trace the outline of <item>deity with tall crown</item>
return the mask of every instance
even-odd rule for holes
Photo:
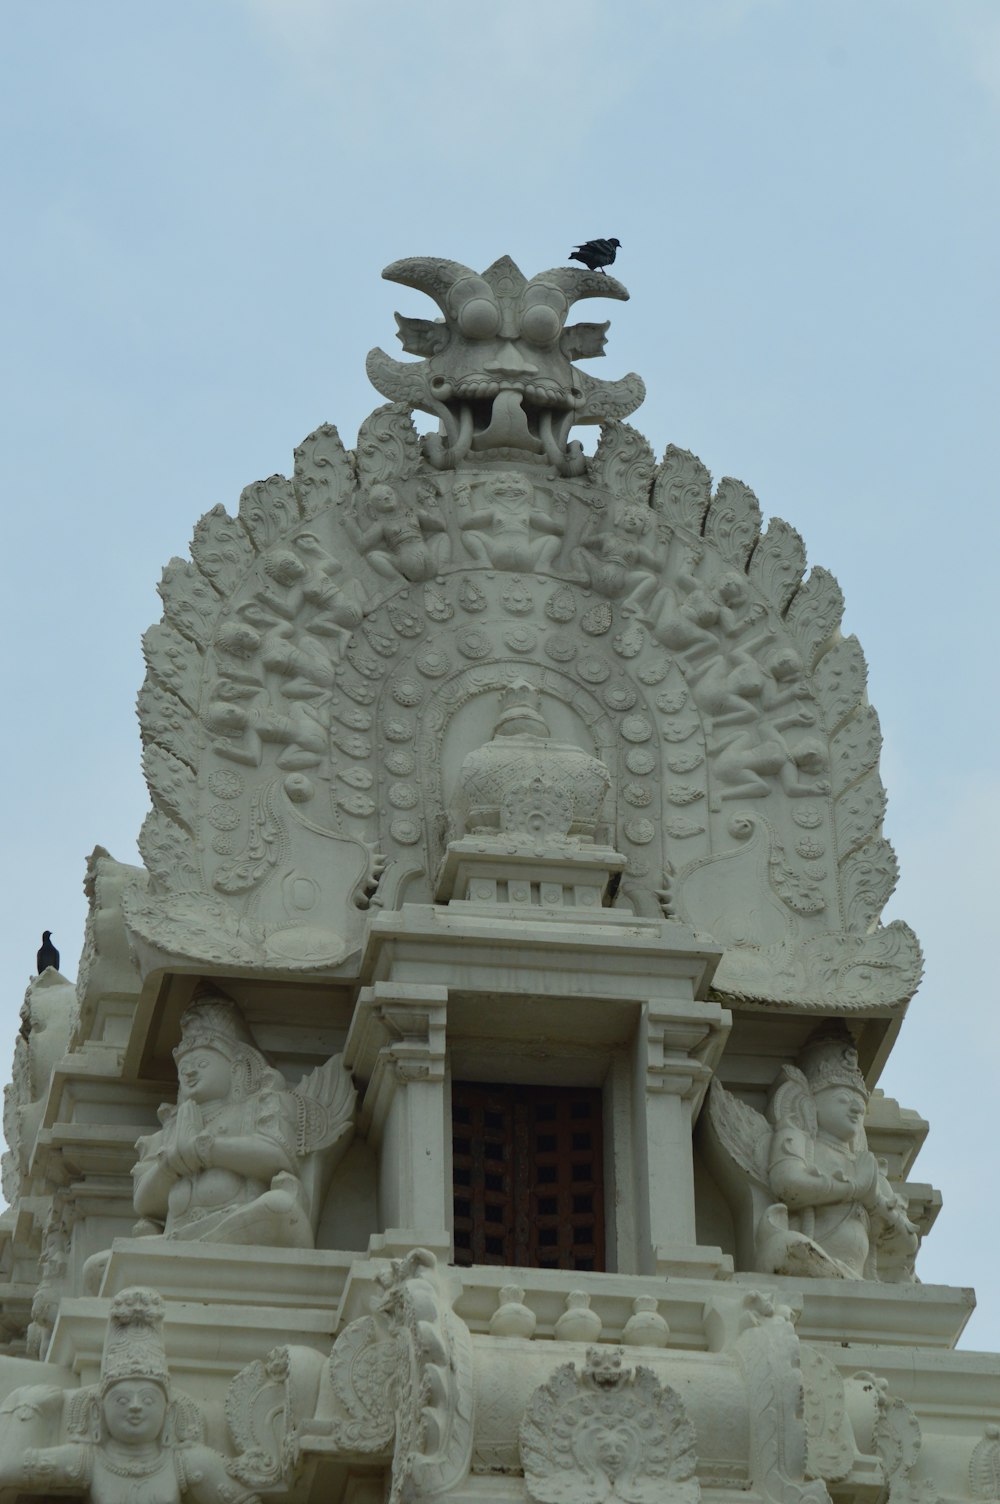
[[[164,1303],[155,1290],[132,1287],[119,1293],[112,1303],[105,1340],[99,1384],[68,1395],[58,1388],[36,1387],[14,1391],[0,1410],[0,1486],[15,1486],[30,1494],[74,1493],[96,1504],[179,1504],[187,1497],[199,1504],[255,1504],[256,1496],[233,1476],[221,1454],[203,1443],[203,1419],[192,1399],[172,1392],[162,1334]],[[68,1440],[48,1445],[49,1437],[63,1433]]]
[[[174,1052],[179,1082],[177,1105],[161,1107],[161,1130],[138,1141],[139,1158],[133,1172],[135,1209],[144,1220],[138,1230],[173,1238],[244,1244],[312,1247],[320,1200],[313,1162],[319,1150],[343,1149],[353,1130],[355,1092],[338,1055],[293,1089],[257,1048],[237,1007],[225,997],[211,994],[194,1002],[181,1019],[181,1040]]]
[[[919,1234],[907,1215],[905,1202],[893,1191],[880,1164],[868,1148],[864,1128],[868,1093],[853,1044],[841,1029],[822,1029],[807,1042],[794,1065],[783,1066],[769,1093],[766,1119],[715,1081],[711,1089],[705,1135],[710,1160],[737,1207],[738,1239],[745,1247],[746,1266],[770,1273],[896,1282],[912,1279]]]

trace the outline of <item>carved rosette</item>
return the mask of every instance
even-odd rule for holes
[[[715,985],[734,998],[840,1011],[901,1005],[919,980],[920,950],[906,925],[878,923],[897,876],[893,852],[883,837],[878,720],[865,698],[865,663],[857,640],[839,635],[843,599],[832,575],[815,567],[806,579],[802,539],[778,519],[762,531],[759,503],[745,485],[725,479],[713,493],[707,470],[691,455],[671,447],[658,468],[645,438],[607,411],[596,453],[560,469],[547,452],[558,422],[532,447],[504,403],[478,445],[465,432],[459,407],[495,402],[468,387],[438,445],[417,437],[410,414],[421,382],[433,406],[446,326],[409,320],[404,343],[425,365],[395,363],[382,388],[401,398],[366,419],[353,454],[324,426],[297,450],[295,473],[249,487],[234,518],[217,508],[196,527],[191,562],[172,561],[163,576],[164,620],[144,640],[149,670],[139,706],[153,808],[140,839],[149,880],[133,882],[125,906],[130,927],[145,943],[193,957],[286,969],[349,966],[363,940],[367,905],[431,900],[463,758],[489,742],[504,695],[516,680],[531,684],[554,740],[606,766],[612,783],[604,814],[627,865],[619,900],[648,915],[666,910],[727,947]],[[392,274],[438,298],[448,320],[492,327],[496,308],[517,312],[506,343],[523,357],[552,307],[561,319],[570,297],[612,291],[610,277],[548,290],[550,273],[528,285],[509,265],[471,283],[454,263],[400,263]],[[402,394],[398,372],[420,372]]]
[[[520,1430],[520,1449],[527,1493],[536,1504],[601,1504],[612,1499],[632,1504],[696,1504],[700,1498],[694,1430],[676,1391],[660,1383],[648,1368],[623,1369],[621,1351],[590,1348],[583,1371],[571,1363],[561,1366],[530,1398]]]

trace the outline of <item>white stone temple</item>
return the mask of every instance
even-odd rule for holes
[[[296,450],[294,472],[249,485],[234,517],[218,506],[195,524],[189,559],[167,564],[138,707],[151,803],[135,868],[96,848],[87,866],[88,930],[76,986],[50,967],[28,987],[7,1098],[0,1264],[0,1503],[68,1495],[104,1504],[239,1504],[261,1497],[312,1504],[865,1504],[1000,1500],[1000,1358],[955,1350],[972,1305],[969,1291],[919,1283],[919,1252],[941,1198],[909,1177],[928,1124],[876,1088],[922,968],[918,941],[903,923],[879,923],[896,878],[861,645],[840,633],[842,593],[788,523],[763,520],[753,492],[671,445],[661,461],[627,419],[645,395],[638,376],[599,381],[574,363],[603,353],[607,323],[568,322],[575,301],[628,296],[613,276],[564,266],[527,279],[506,256],[484,271],[422,256],[393,263],[383,275],[437,303],[437,317],[397,314],[405,361],[372,351],[368,375],[384,398],[349,452],[326,425]],[[586,422],[601,430],[592,456],[571,434]],[[418,437],[414,408],[438,420],[438,432]]]

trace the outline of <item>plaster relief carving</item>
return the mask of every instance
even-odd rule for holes
[[[226,998],[211,995],[194,1002],[181,1019],[181,1042],[175,1050],[179,1081],[177,1105],[160,1108],[161,1130],[138,1141],[139,1159],[133,1171],[135,1210],[144,1221],[142,1230],[172,1239],[311,1248],[329,1174],[353,1134],[356,1093],[338,1055],[291,1087],[256,1047],[238,1009]]]
[[[778,1274],[848,1279],[912,1280],[919,1233],[906,1214],[906,1203],[890,1185],[866,1142],[863,1123],[868,1095],[853,1046],[845,1034],[823,1030],[807,1043],[796,1066],[785,1066],[772,1086],[765,1118],[715,1081],[711,1086],[705,1126],[706,1147],[715,1170],[734,1207],[737,1221],[740,1266]]]
[[[203,1419],[193,1400],[172,1390],[161,1334],[164,1306],[156,1291],[137,1288],[122,1291],[111,1304],[99,1385],[75,1391],[38,1387],[13,1392],[0,1409],[0,1483],[31,1495],[70,1493],[86,1496],[94,1504],[179,1504],[188,1496],[200,1504],[252,1504],[256,1495],[239,1480],[237,1465],[203,1443]]]
[[[367,370],[374,387],[392,400],[408,403],[441,419],[442,433],[425,441],[426,458],[438,469],[454,468],[473,453],[512,450],[542,456],[563,473],[580,474],[585,466],[579,443],[566,444],[571,425],[624,417],[642,402],[645,387],[634,374],[616,383],[598,381],[572,368],[571,360],[602,355],[606,325],[564,325],[571,303],[592,296],[628,299],[627,291],[610,276],[558,267],[527,280],[509,258],[504,256],[480,275],[454,261],[413,257],[389,265],[382,276],[427,293],[440,307],[443,323],[396,314],[399,338],[405,350],[424,359],[413,365],[393,360],[377,348],[369,354]]]
[[[277,1486],[292,1484],[299,1460],[299,1434],[301,1419],[315,1414],[323,1361],[322,1355],[309,1348],[282,1346],[272,1349],[265,1358],[248,1365],[234,1378],[227,1391],[225,1409],[227,1423],[239,1454],[228,1466],[233,1475],[249,1488],[273,1490]]]
[[[530,1398],[520,1430],[520,1452],[528,1496],[537,1504],[603,1504],[611,1499],[637,1504],[697,1504],[701,1494],[696,1472],[695,1434],[677,1391],[660,1383],[648,1368],[623,1369],[621,1351],[590,1348],[582,1371],[570,1363],[561,1366]]]
[[[1000,1500],[1000,1426],[992,1424],[986,1426],[983,1436],[974,1449],[970,1460],[969,1474],[972,1491],[977,1500]]]
[[[543,715],[539,690],[527,680],[515,679],[501,696],[501,706],[491,741],[465,756],[460,772],[458,812],[464,830],[471,833],[495,832],[564,838],[593,838],[611,780],[605,764],[576,747],[554,740]]]
[[[803,1379],[799,1344],[794,1325],[797,1312],[760,1292],[751,1292],[744,1301],[744,1329],[733,1350],[746,1382],[750,1424],[750,1482],[770,1504],[829,1504],[829,1495],[822,1480],[809,1481],[808,1449]]]
[[[461,511],[459,515],[463,546],[477,563],[507,571],[547,570],[558,551],[565,524],[544,512],[539,504],[534,487],[524,475],[513,470],[489,475],[475,496],[467,481],[458,480],[453,493]],[[533,538],[532,529],[543,536]],[[530,597],[524,605],[530,609]]]
[[[366,498],[367,508],[373,520],[366,528],[353,530],[353,539],[359,552],[365,554],[373,569],[391,579],[400,576],[407,580],[417,582],[429,579],[437,573],[443,562],[442,541],[447,546],[447,538],[428,541],[428,534],[446,534],[445,525],[438,516],[428,510],[405,505],[391,484],[379,484],[371,487]]]
[[[139,841],[149,875],[128,886],[126,921],[145,952],[302,970],[355,965],[371,903],[432,900],[461,762],[490,735],[473,703],[524,675],[559,709],[552,737],[600,759],[609,770],[608,841],[628,863],[617,902],[651,915],[669,892],[669,912],[726,945],[714,985],[745,1004],[781,1002],[825,1012],[900,1006],[919,979],[920,951],[906,925],[878,923],[897,871],[882,829],[878,720],[865,699],[865,662],[856,641],[839,637],[842,597],[830,574],[805,568],[800,537],[778,519],[765,528],[754,493],[730,478],[716,487],[696,457],[670,447],[657,468],[645,439],[621,421],[639,387],[587,382],[569,361],[601,350],[604,326],[564,325],[576,297],[626,294],[603,274],[563,269],[527,280],[506,257],[481,275],[450,261],[420,258],[395,263],[385,274],[436,299],[444,321],[399,318],[404,348],[422,359],[409,365],[372,352],[371,376],[392,401],[364,420],[353,456],[326,425],[300,446],[292,480],[274,477],[245,491],[236,520],[215,509],[195,531],[191,564],[173,560],[163,579],[165,621],[146,635],[148,677],[139,704],[153,808]],[[404,708],[417,764],[412,778],[389,767]],[[568,436],[576,421],[600,421],[600,443],[589,459]],[[442,431],[419,439],[411,419],[414,406],[438,416]],[[240,779],[227,803],[214,789],[223,772]],[[627,756],[643,747],[653,761],[638,774]],[[816,814],[804,839],[800,808]]]
[[[333,1437],[338,1450],[347,1454],[386,1453],[392,1445],[391,1504],[410,1497],[432,1498],[453,1489],[468,1473],[472,1451],[474,1408],[473,1352],[469,1330],[451,1309],[459,1284],[439,1267],[433,1254],[418,1248],[403,1259],[393,1261],[391,1273],[380,1278],[384,1293],[373,1316],[365,1316],[350,1324],[335,1341],[329,1358],[329,1415],[321,1413],[313,1424]]]
[[[858,1449],[877,1457],[890,1504],[937,1504],[938,1492],[930,1478],[923,1473],[921,1460],[922,1440],[921,1427],[916,1415],[907,1403],[891,1393],[888,1380],[868,1370],[853,1375],[846,1385],[855,1438]]]

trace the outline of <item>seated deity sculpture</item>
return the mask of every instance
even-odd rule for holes
[[[704,1128],[706,1154],[733,1209],[740,1267],[776,1274],[896,1282],[912,1279],[919,1232],[908,1218],[906,1203],[893,1189],[867,1143],[863,1127],[868,1093],[847,1033],[820,1032],[805,1045],[796,1066],[785,1066],[771,1089],[766,1118],[715,1082],[712,1086]]]
[[[353,1132],[355,1091],[338,1055],[292,1088],[256,1047],[237,1007],[225,997],[210,994],[195,1001],[181,1019],[181,1040],[174,1052],[178,1073],[178,1103],[160,1108],[161,1130],[138,1141],[139,1159],[133,1171],[135,1208],[142,1220],[138,1233],[214,1242],[311,1248],[314,1244],[315,1228],[334,1159],[344,1150]]]
[[[0,1409],[0,1485],[32,1495],[72,1494],[98,1504],[179,1504],[188,1497],[198,1504],[255,1504],[256,1496],[235,1477],[221,1454],[203,1443],[203,1419],[191,1398],[172,1393],[162,1338],[163,1301],[154,1290],[134,1288],[120,1292],[112,1302],[99,1384],[73,1392],[43,1385],[13,1391]]]

